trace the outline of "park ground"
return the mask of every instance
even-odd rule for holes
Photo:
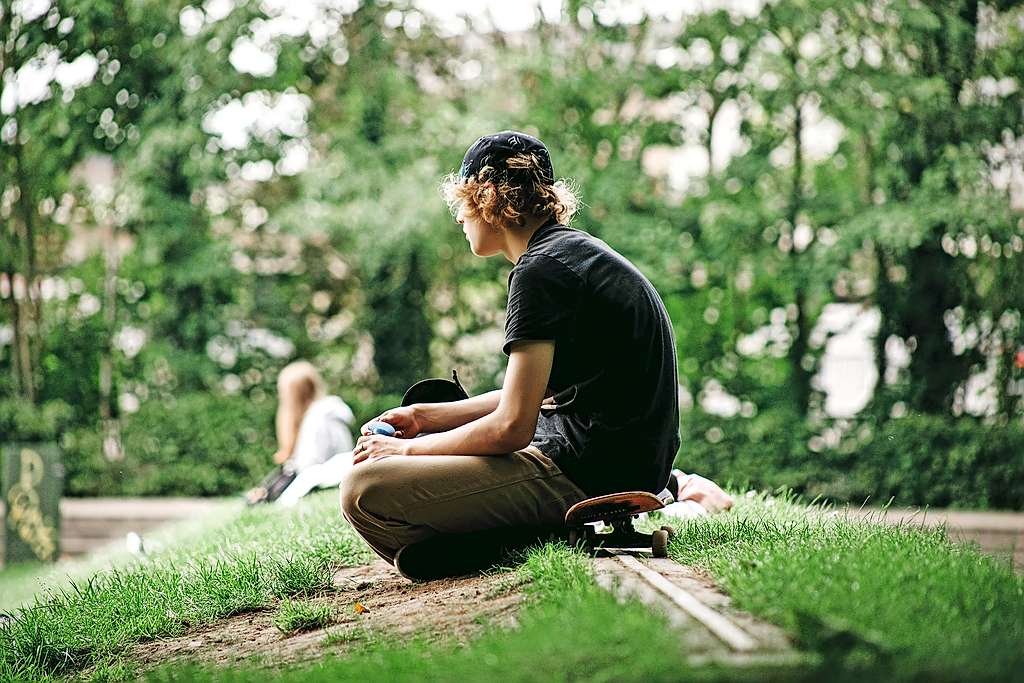
[[[52,570],[28,567],[0,572],[0,600],[17,618],[0,628],[0,679],[265,681],[271,674],[285,680],[689,680],[712,681],[753,680],[1024,680],[1024,576],[1014,572],[1011,561],[983,555],[974,546],[949,543],[943,531],[907,524],[882,524],[799,503],[790,496],[741,495],[734,510],[709,518],[679,523],[669,555],[695,576],[730,597],[731,608],[781,628],[793,657],[742,662],[695,656],[695,644],[657,612],[638,602],[621,602],[598,585],[591,559],[558,543],[537,547],[513,564],[478,576],[420,584],[410,583],[379,562],[338,515],[335,495],[323,492],[291,510],[243,509],[231,503],[200,520],[185,522],[147,538],[144,558],[114,551]]]

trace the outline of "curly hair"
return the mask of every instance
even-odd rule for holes
[[[464,178],[452,172],[442,180],[440,191],[454,216],[463,205],[470,216],[478,216],[491,225],[507,227],[521,225],[524,218],[553,216],[562,225],[568,225],[580,204],[577,187],[571,181],[561,180],[550,182],[544,175],[540,160],[535,154],[517,154],[507,159],[508,171],[500,171],[490,166],[483,167],[477,175]]]

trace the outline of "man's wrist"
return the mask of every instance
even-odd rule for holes
[[[402,439],[402,454],[407,456],[420,455],[423,453],[416,447],[423,444],[421,438]]]
[[[428,404],[420,403],[410,405],[413,415],[413,419],[419,433],[434,431],[430,428],[435,425],[433,425],[430,418]]]

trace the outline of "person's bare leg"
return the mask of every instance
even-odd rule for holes
[[[674,492],[677,502],[693,501],[697,503],[709,513],[713,513],[730,509],[734,503],[733,498],[714,482],[704,477],[694,474],[686,474],[679,470],[673,470],[679,485],[678,491]]]

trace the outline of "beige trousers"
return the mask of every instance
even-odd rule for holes
[[[560,525],[564,521],[565,510],[588,496],[564,475],[556,465],[537,448],[530,447],[505,455],[479,456],[458,455],[404,456],[387,456],[355,465],[340,485],[341,505],[344,516],[378,555],[391,563],[399,548],[442,534],[475,532],[495,528]]]

